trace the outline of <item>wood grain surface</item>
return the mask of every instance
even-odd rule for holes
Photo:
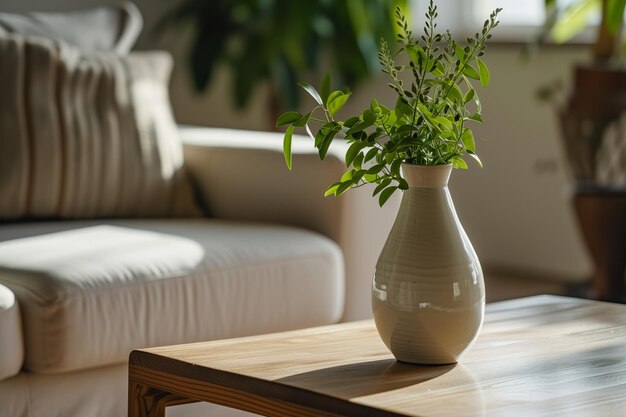
[[[457,365],[417,366],[397,362],[382,344],[371,320],[268,335],[132,351],[129,367],[129,417],[162,416],[165,406],[194,401],[207,401],[269,416],[525,416],[581,416],[626,417],[626,306],[614,304],[550,296],[539,296],[488,305],[485,323],[478,341]]]

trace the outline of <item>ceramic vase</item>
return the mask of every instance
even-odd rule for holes
[[[409,185],[409,189],[404,191],[397,217],[377,262],[372,288],[372,302],[374,318],[380,337],[396,358],[400,361],[419,364],[447,364],[457,362],[478,336],[484,318],[485,296],[482,270],[476,254],[458,219],[447,185],[452,169],[452,165],[423,166],[404,164],[402,168],[404,177]]]

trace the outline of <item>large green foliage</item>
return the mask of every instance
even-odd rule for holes
[[[351,0],[347,1],[321,0],[185,0],[168,14],[163,22],[167,26],[174,24],[192,24],[194,28],[194,37],[190,53],[190,66],[195,87],[199,90],[204,90],[212,78],[215,67],[220,63],[227,65],[233,79],[233,93],[236,105],[243,108],[257,84],[269,80],[277,91],[281,102],[290,107],[295,107],[298,103],[296,80],[318,67],[321,61],[328,62],[331,70],[342,83],[353,84],[367,77],[378,69],[376,58],[378,39],[382,38],[393,39],[393,12],[395,5],[406,8],[406,0]]]
[[[560,43],[565,42],[577,35],[587,27],[592,16],[601,14],[604,5],[604,15],[602,20],[609,32],[613,33],[617,32],[621,25],[624,18],[624,12],[626,5],[626,0],[579,0],[565,7],[558,7],[556,0],[545,0],[545,4],[548,12],[548,18],[546,24],[546,32],[549,32],[555,42]]]
[[[344,158],[348,169],[339,181],[329,187],[326,194],[340,195],[350,188],[370,183],[377,184],[373,195],[378,195],[381,206],[398,189],[407,189],[408,185],[399,171],[403,162],[422,165],[452,164],[456,168],[468,168],[462,155],[470,155],[480,164],[472,131],[468,124],[472,122],[482,122],[480,100],[471,79],[477,81],[484,87],[490,83],[490,73],[481,57],[484,53],[485,43],[491,36],[490,31],[497,26],[498,8],[485,22],[481,31],[468,38],[465,46],[458,45],[449,32],[442,34],[436,32],[437,8],[431,0],[423,34],[418,37],[413,34],[401,10],[396,9],[396,22],[400,30],[398,37],[401,54],[405,55],[408,64],[398,65],[386,42],[382,40],[379,52],[379,59],[385,73],[390,77],[389,87],[398,94],[394,107],[388,107],[373,100],[370,106],[359,114],[343,120],[335,119],[336,114],[351,95],[347,89],[330,92],[328,79],[323,82],[319,92],[307,83],[299,83],[317,103],[312,111],[304,115],[293,111],[285,113],[278,118],[277,126],[289,125],[284,138],[284,150],[287,166],[292,169],[291,140],[295,128],[304,128],[313,140],[321,159],[325,158],[332,141],[339,136],[344,137],[350,145]],[[409,86],[404,80],[408,77],[401,77],[403,71],[413,75]]]
[[[546,20],[541,31],[537,35],[531,46],[543,40],[549,35],[557,43],[567,42],[587,28],[592,18],[600,16],[600,25],[593,48],[593,54],[597,61],[601,61],[616,58],[623,54],[623,48],[620,48],[618,40],[623,24],[626,0],[577,0],[566,6],[559,6],[557,0],[545,0],[546,10]]]

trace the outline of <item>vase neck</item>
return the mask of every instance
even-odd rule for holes
[[[430,166],[424,165],[418,165],[403,163],[402,166],[403,177],[411,188],[437,188],[446,187],[452,170],[452,164],[442,165],[434,165]]]

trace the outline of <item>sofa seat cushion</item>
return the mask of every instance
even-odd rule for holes
[[[32,372],[47,373],[62,372],[126,361],[129,351],[136,348],[242,336],[332,323],[340,319],[343,308],[343,262],[341,252],[334,242],[316,233],[289,227],[201,219],[169,220],[74,221],[9,224],[0,226],[0,281],[14,292],[21,306],[25,341],[25,367]]]
[[[19,308],[13,293],[9,288],[0,284],[0,381],[18,374],[22,366],[24,356],[23,341]]]

